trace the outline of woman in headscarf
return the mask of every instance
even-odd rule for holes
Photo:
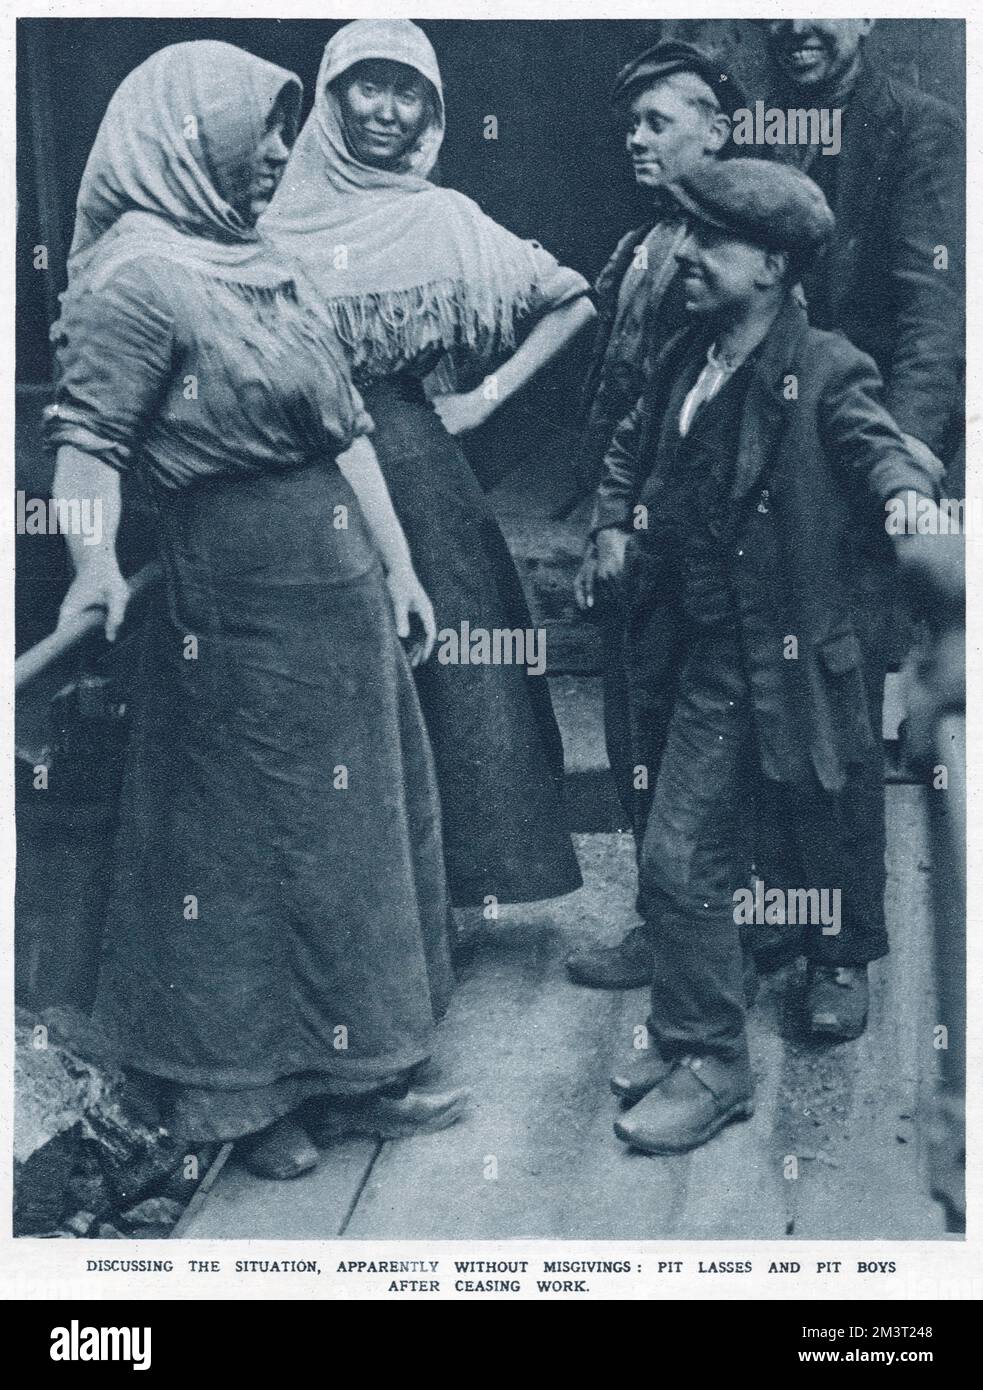
[[[291,272],[259,238],[254,223],[279,183],[298,118],[302,90],[295,76],[224,43],[196,42],[164,48],[128,76],[110,102],[83,176],[57,342],[57,399],[48,412],[48,440],[57,450],[55,496],[101,498],[105,533],[100,547],[70,541],[77,572],[61,616],[102,604],[112,639],[128,596],[114,553],[122,473],[142,488],[152,508],[164,577],[144,629],[95,1019],[143,1090],[155,1091],[166,1127],[189,1142],[240,1139],[246,1164],[265,1177],[293,1177],[317,1161],[313,1144],[349,1132],[391,1134],[442,1126],[459,1114],[461,1095],[431,1096],[409,1088],[448,996],[447,905],[434,772],[409,666],[397,634],[418,626],[417,658],[433,644],[433,619],[365,434],[372,427],[333,336],[300,303]]]
[[[532,628],[521,585],[497,521],[455,437],[479,425],[594,316],[583,277],[559,264],[537,243],[522,240],[492,221],[465,195],[429,182],[444,133],[443,89],[434,51],[420,28],[405,20],[360,20],[344,26],[328,43],[320,69],[313,111],[299,137],[283,182],[261,225],[270,238],[304,267],[319,308],[349,349],[356,381],[376,424],[375,448],[420,576],[434,604],[440,634],[453,633],[466,650],[457,657],[451,638],[415,673],[437,767],[451,896],[457,906],[541,899],[572,891],[582,882],[562,811],[563,750],[545,679],[522,665],[490,664],[471,654],[467,635]],[[514,347],[521,326],[532,326],[522,345],[474,390],[425,396],[423,377],[446,382],[448,364],[478,366],[477,376]]]

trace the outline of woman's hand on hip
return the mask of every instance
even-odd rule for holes
[[[495,402],[487,400],[482,391],[479,389],[464,393],[454,393],[434,396],[432,404],[448,433],[454,436],[470,432],[482,425],[491,415]]]
[[[105,635],[108,641],[114,640],[122,622],[130,595],[129,586],[120,571],[114,554],[108,550],[93,556],[77,573],[63,601],[59,612],[58,627],[62,627],[91,609],[102,607],[105,611]]]
[[[436,638],[436,622],[432,605],[413,569],[400,566],[389,570],[386,579],[393,608],[397,632],[405,647],[411,666],[416,667],[428,659],[433,649]]]

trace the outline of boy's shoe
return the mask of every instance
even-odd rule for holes
[[[653,949],[644,927],[639,925],[631,928],[621,942],[611,947],[600,946],[573,953],[565,962],[568,974],[575,983],[594,988],[609,989],[625,989],[651,986],[653,971]]]
[[[844,966],[827,966],[810,963],[807,974],[806,997],[806,1017],[808,1029],[813,1035],[841,1040],[852,1040],[862,1035],[866,1027],[869,1005],[869,985],[866,965]]]
[[[614,1123],[615,1134],[631,1147],[650,1154],[665,1155],[685,1153],[705,1143],[732,1121],[749,1118],[753,1113],[752,1084],[746,1063],[727,1063],[715,1057],[691,1057],[680,1059],[667,1078],[650,1091],[638,1104]]]
[[[674,1068],[675,1062],[665,1060],[653,1042],[648,1047],[641,1049],[632,1049],[611,1078],[610,1085],[613,1093],[628,1104],[635,1104],[668,1077]]]

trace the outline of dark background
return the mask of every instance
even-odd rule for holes
[[[473,196],[490,215],[520,235],[538,239],[563,262],[594,278],[623,232],[646,221],[647,204],[634,187],[620,130],[608,106],[613,76],[628,59],[661,37],[674,36],[703,45],[729,64],[752,100],[768,93],[761,25],[749,20],[577,21],[451,21],[423,22],[437,52],[445,86],[447,129],[440,162],[440,180]],[[17,28],[17,348],[16,487],[29,496],[47,496],[54,462],[41,445],[40,410],[50,397],[49,325],[57,315],[81,174],[108,101],[123,77],[158,48],[179,41],[217,37],[298,72],[304,83],[307,114],[324,45],[344,20],[59,19],[19,21]],[[591,338],[588,332],[465,442],[469,460],[485,487],[497,487],[496,506],[526,517],[562,518],[578,504],[572,463],[577,444],[579,395]],[[880,20],[868,42],[871,57],[890,72],[962,107],[966,87],[963,20]],[[17,537],[17,625],[19,650],[51,630],[68,576],[60,537]],[[34,246],[48,247],[48,270],[33,269]],[[487,115],[498,117],[498,140],[483,138]],[[121,556],[135,566],[144,555],[138,550]]]
[[[635,52],[669,34],[703,44],[725,56],[753,95],[765,95],[760,29],[753,21],[426,21],[422,25],[435,46],[444,80],[448,121],[441,162],[442,181],[473,196],[489,214],[520,235],[537,238],[562,261],[593,277],[622,233],[645,218],[624,156],[622,135],[611,119],[607,99],[614,74]],[[307,114],[323,46],[343,21],[280,20],[74,19],[18,22],[18,141],[17,380],[42,383],[50,374],[46,326],[64,282],[64,255],[71,238],[74,205],[84,164],[109,98],[123,77],[157,48],[179,41],[218,37],[296,71],[303,81]],[[871,53],[893,73],[960,106],[963,102],[965,62],[962,20],[880,20],[869,42]],[[49,247],[50,271],[34,271],[31,250],[41,242]],[[483,139],[484,116],[498,116],[499,140]]]

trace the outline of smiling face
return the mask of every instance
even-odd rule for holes
[[[677,179],[704,157],[717,153],[727,139],[729,128],[727,117],[720,112],[711,90],[695,73],[674,74],[638,91],[630,103],[626,145],[637,185],[656,188]]]
[[[695,221],[689,226],[685,240],[676,254],[683,285],[686,311],[695,315],[737,318],[760,293],[781,282],[785,272],[785,259],[783,255],[735,238],[723,231]]]
[[[765,21],[766,41],[771,58],[780,73],[796,88],[806,91],[834,86],[858,60],[860,47],[864,39],[871,31],[874,21],[869,19],[831,20],[807,19]]]
[[[346,140],[354,156],[364,163],[382,168],[394,167],[412,149],[433,113],[427,80],[415,69],[402,63],[385,60],[368,60],[354,65],[334,83],[339,100]]]

